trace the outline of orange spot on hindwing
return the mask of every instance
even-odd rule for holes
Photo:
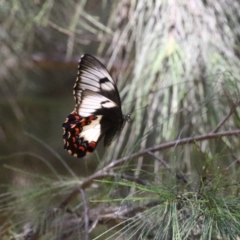
[[[82,136],[81,137],[81,133],[86,125],[90,125],[93,121],[97,119],[97,116],[91,115],[93,116],[85,117],[85,118],[78,115],[77,111],[73,111],[66,119],[62,126],[63,126],[63,135],[64,147],[68,152],[70,154],[74,156],[75,157],[84,157],[85,155],[94,151],[97,145],[97,143],[93,141],[89,141]]]

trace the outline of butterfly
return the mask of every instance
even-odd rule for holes
[[[75,109],[67,116],[66,120],[63,124],[63,135],[64,147],[68,152],[70,154],[76,157],[80,158],[94,151],[100,140],[104,137],[104,146],[109,146],[113,140],[121,131],[125,125],[126,121],[130,122],[130,114],[124,115],[123,116],[121,108],[121,102],[118,90],[114,81],[102,63],[91,55],[85,54],[80,59],[78,67],[78,71],[76,81],[73,88],[73,93],[75,101]]]

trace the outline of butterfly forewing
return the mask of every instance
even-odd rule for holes
[[[82,157],[89,153],[93,152],[101,138],[105,136],[104,141],[104,146],[109,146],[115,137],[121,130],[126,119],[122,114],[119,94],[116,85],[108,72],[102,64],[95,58],[89,55],[83,55],[79,62],[77,78],[73,90],[73,94],[76,102],[75,109],[67,118],[63,125],[64,132],[63,136],[64,142],[64,147],[68,152],[70,154],[76,157]]]
[[[121,103],[118,91],[116,87],[115,83],[110,75],[104,66],[95,58],[90,55],[87,54],[82,56],[79,62],[78,71],[76,82],[74,86],[74,92],[73,92],[77,105],[81,100],[81,96],[83,91],[86,90],[90,90],[100,94],[111,100],[117,104],[121,111]]]

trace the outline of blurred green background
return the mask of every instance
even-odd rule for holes
[[[240,4],[237,0],[187,1],[139,1],[121,0],[117,1],[105,0],[74,0],[64,1],[44,0],[25,1],[13,0],[7,1],[1,0],[0,5],[0,178],[2,196],[11,192],[11,188],[23,188],[37,184],[44,180],[33,178],[37,176],[48,177],[54,180],[87,177],[97,169],[120,157],[173,140],[210,133],[226,118],[217,131],[224,131],[239,129],[239,119],[240,33]],[[96,152],[83,159],[76,159],[64,152],[62,138],[62,124],[67,116],[74,108],[72,89],[76,76],[79,57],[85,53],[92,54],[103,62],[116,80],[123,104],[123,113],[131,113],[132,122],[126,125],[120,136],[109,149],[104,149],[100,143]],[[227,190],[228,194],[238,193],[239,169],[239,136],[209,140],[169,149],[129,161],[120,171],[148,180],[161,186],[173,186],[187,182],[186,190],[197,191],[203,179],[216,179],[215,174],[219,173],[223,179],[235,184],[236,188]],[[7,199],[2,199],[2,212],[5,213]],[[18,230],[24,225],[24,221],[19,221]],[[1,216],[0,223],[5,221],[7,217]],[[14,195],[20,202],[22,197]],[[30,219],[32,214],[26,214]],[[42,208],[48,207],[47,203]]]
[[[67,115],[74,109],[74,100],[72,94],[72,88],[76,77],[78,60],[82,54],[87,53],[96,55],[96,51],[101,43],[101,39],[96,37],[101,32],[101,27],[107,23],[112,5],[111,1],[100,2],[92,1],[71,1],[67,3],[62,2],[61,6],[53,1],[1,1],[1,26],[0,34],[1,44],[1,67],[0,71],[1,77],[0,89],[1,93],[0,122],[0,156],[6,156],[23,152],[38,155],[50,161],[62,174],[66,174],[65,170],[53,154],[37,141],[25,134],[27,132],[42,141],[65,159],[77,173],[85,174],[81,166],[85,166],[82,162],[69,156],[63,149],[62,136],[62,125]],[[41,173],[47,173],[48,170],[41,161],[27,154],[13,156],[5,160],[1,159],[0,178],[2,183],[11,181],[10,172],[3,167],[5,163],[10,165]],[[100,26],[95,26],[91,23],[98,22]],[[56,29],[55,25],[59,25],[62,30]],[[93,16],[90,20],[86,19],[87,16]],[[82,19],[81,25],[78,18]],[[65,33],[61,32],[66,28]],[[76,36],[73,35],[76,30]]]

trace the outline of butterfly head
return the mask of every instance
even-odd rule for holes
[[[129,122],[127,123],[131,122],[130,114],[127,114],[123,116],[124,123],[125,122]]]

